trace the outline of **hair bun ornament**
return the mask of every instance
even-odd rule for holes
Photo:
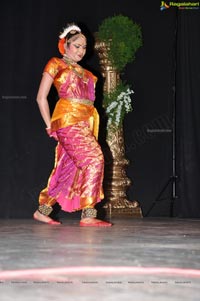
[[[81,31],[81,29],[76,25],[71,25],[67,27],[66,27],[63,32],[63,33],[60,34],[59,37],[61,39],[65,38],[67,34],[71,31],[76,31],[80,33]]]
[[[65,38],[61,38],[58,43],[58,47],[59,51],[63,56],[65,52],[64,43],[65,45]]]

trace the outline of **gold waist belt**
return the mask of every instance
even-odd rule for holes
[[[66,100],[73,102],[74,102],[87,105],[93,106],[94,104],[95,103],[91,100],[85,99],[69,98],[66,98]],[[65,98],[61,98],[64,99],[65,101]]]

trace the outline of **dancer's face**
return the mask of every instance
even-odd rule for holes
[[[76,36],[70,39],[66,44],[65,49],[65,53],[67,56],[69,58],[75,62],[79,62],[84,56],[86,52],[87,42],[86,43],[86,38],[81,34],[76,37]]]

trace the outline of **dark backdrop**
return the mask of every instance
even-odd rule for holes
[[[33,212],[37,207],[37,200],[40,190],[45,186],[50,172],[54,163],[54,154],[55,142],[47,137],[44,124],[42,120],[35,100],[43,68],[49,58],[53,56],[59,56],[57,48],[58,35],[67,22],[78,21],[87,27],[92,33],[97,31],[99,25],[104,18],[118,14],[124,14],[142,26],[143,42],[143,47],[138,50],[135,61],[127,66],[124,73],[124,77],[133,87],[134,92],[133,99],[134,110],[125,117],[124,128],[126,157],[131,161],[126,171],[132,182],[128,192],[129,200],[139,200],[144,215],[153,216],[169,216],[170,200],[172,193],[172,187],[171,182],[166,188],[159,201],[155,203],[151,211],[149,210],[160,192],[172,175],[172,123],[173,107],[176,103],[177,127],[177,137],[176,160],[178,178],[177,185],[178,197],[174,203],[174,216],[187,217],[200,217],[200,206],[198,201],[199,171],[199,122],[198,118],[199,110],[199,83],[200,61],[199,57],[200,43],[200,26],[199,11],[177,11],[174,7],[160,12],[160,1],[128,0],[92,1],[80,1],[72,2],[60,0],[59,2],[47,0],[36,1],[14,0],[1,4],[1,78],[0,107],[1,141],[0,199],[1,203],[0,217],[9,218],[31,217]],[[94,53],[90,52],[87,58],[87,66],[99,73],[98,59]],[[49,98],[52,110],[56,100],[54,88]],[[97,92],[97,108],[101,105],[101,94]]]

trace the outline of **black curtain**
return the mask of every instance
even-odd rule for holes
[[[33,212],[37,208],[38,194],[45,186],[54,163],[54,156],[55,142],[47,137],[44,123],[40,115],[35,99],[44,66],[49,58],[53,56],[59,56],[57,45],[58,34],[67,22],[76,21],[86,25],[92,33],[97,31],[102,20],[115,14],[124,14],[142,26],[143,46],[136,55],[136,60],[127,66],[124,75],[125,80],[132,85],[134,90],[133,103],[134,110],[126,116],[124,125],[126,156],[130,161],[127,171],[132,183],[128,192],[129,200],[138,200],[145,215],[172,172],[172,141],[171,133],[166,130],[171,127],[173,98],[174,76],[174,43],[176,24],[177,28],[176,110],[177,118],[177,170],[179,174],[179,198],[175,201],[176,209],[175,214],[179,216],[200,216],[198,199],[199,161],[198,152],[199,142],[198,131],[199,93],[198,89],[199,81],[199,33],[199,11],[181,11],[176,19],[176,9],[172,7],[164,11],[160,11],[160,1],[156,0],[152,2],[132,0],[120,0],[102,1],[78,0],[74,3],[61,0],[57,3],[50,0],[22,0],[18,1],[13,0],[1,3],[0,18],[1,42],[1,72],[0,127],[1,125],[0,200],[1,206],[0,217],[7,218],[14,218],[31,217]],[[149,216],[169,216],[169,206],[171,190],[170,184],[163,196],[163,200],[155,205]],[[88,66],[99,72],[98,58],[94,55],[87,60]],[[49,98],[52,110],[57,99],[53,88]],[[102,100],[97,91],[97,108]],[[153,134],[151,129],[158,129]]]
[[[178,187],[179,199],[177,200],[176,209],[177,214],[182,217],[200,217],[200,200],[199,196],[200,188],[200,10],[179,10],[177,16],[177,63],[176,86],[176,105],[177,127],[177,170],[179,178],[178,183]]]

